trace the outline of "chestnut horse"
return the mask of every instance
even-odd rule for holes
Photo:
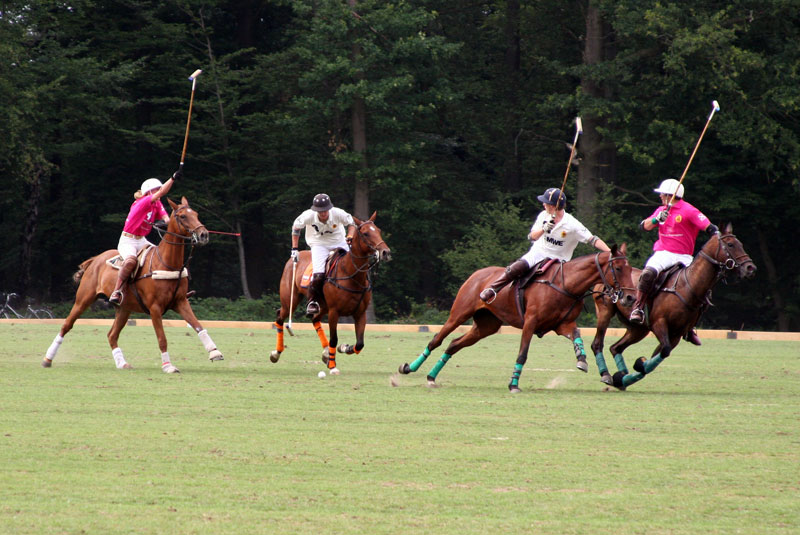
[[[636,324],[628,321],[631,311],[631,301],[614,303],[599,296],[594,297],[598,320],[596,335],[591,347],[597,359],[601,361],[605,333],[611,319],[616,313],[626,327],[626,331],[621,339],[610,347],[618,369],[611,384],[622,391],[642,379],[651,372],[667,357],[697,320],[708,293],[720,279],[737,281],[754,277],[757,268],[737,238],[732,233],[732,227],[729,223],[722,233],[712,236],[700,250],[690,265],[670,275],[661,287],[647,299],[649,317],[645,324]],[[641,356],[634,364],[635,373],[629,373],[622,354],[626,348],[642,340],[649,332],[653,332],[659,343],[649,360]],[[640,270],[636,270],[632,280],[637,281]]]
[[[524,316],[519,309],[517,301],[517,282],[503,288],[491,303],[484,303],[479,297],[479,292],[499,276],[503,268],[495,266],[481,269],[473,273],[461,286],[453,304],[447,321],[414,362],[401,365],[398,372],[405,374],[414,373],[452,331],[469,319],[473,318],[473,324],[468,332],[452,341],[427,377],[428,385],[435,386],[435,379],[442,368],[457,351],[497,332],[504,322],[522,330],[521,341],[516,363],[508,389],[514,393],[520,392],[519,379],[526,360],[531,339],[534,334],[540,337],[552,330],[572,341],[579,370],[588,371],[584,347],[576,321],[586,294],[596,283],[602,282],[606,293],[620,293],[622,285],[630,285],[630,267],[626,257],[626,244],[618,248],[614,245],[609,252],[585,255],[566,262],[555,262],[524,289]]]
[[[123,301],[116,311],[115,319],[108,334],[108,339],[117,368],[131,369],[118,345],[119,334],[126,324],[131,312],[142,312],[150,315],[157,337],[162,360],[162,370],[166,373],[179,373],[178,369],[171,364],[167,348],[167,342],[162,323],[162,315],[169,310],[175,310],[195,330],[208,353],[211,361],[223,360],[223,356],[195,316],[187,299],[188,279],[187,261],[183,261],[186,243],[205,245],[209,238],[209,233],[184,196],[180,205],[168,200],[173,210],[165,233],[158,246],[147,249],[140,256],[138,272],[134,274],[134,281],[126,281]],[[109,296],[113,290],[118,276],[118,270],[106,262],[118,255],[118,250],[108,250],[83,262],[73,278],[79,284],[74,304],[42,362],[43,367],[50,367],[63,339],[83,312],[102,294]]]
[[[391,251],[382,238],[381,230],[375,225],[376,212],[366,221],[353,217],[357,228],[348,252],[338,258],[332,253],[331,261],[336,261],[328,271],[323,288],[324,302],[320,302],[320,312],[311,319],[323,349],[323,360],[332,374],[339,374],[335,359],[338,341],[337,328],[340,316],[353,316],[355,325],[356,341],[355,346],[344,344],[338,347],[339,352],[347,354],[360,353],[364,346],[364,334],[366,322],[366,310],[372,296],[372,288],[370,272],[379,262],[391,260]],[[292,315],[298,303],[300,294],[307,295],[307,290],[300,283],[304,272],[311,260],[311,251],[300,251],[297,267],[292,265],[292,259],[287,260],[281,277],[280,288],[281,306],[278,310],[275,325],[277,332],[276,349],[271,352],[270,362],[277,363],[284,349],[284,321]],[[327,339],[321,325],[321,319],[327,312],[330,340]]]

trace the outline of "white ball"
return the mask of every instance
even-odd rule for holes
[[[318,374],[318,377],[321,378],[321,379],[326,377],[326,373],[324,371],[320,371]]]

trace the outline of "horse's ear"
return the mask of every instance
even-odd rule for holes
[[[370,216],[369,220],[374,222],[377,214],[377,211],[374,211],[372,215]]]
[[[188,205],[188,201],[184,195],[181,200],[181,204],[184,205]]]
[[[178,208],[178,205],[170,199],[168,197],[167,200],[172,209],[175,210]]]
[[[728,222],[724,230],[725,234],[732,234],[733,232],[732,227],[732,223]]]
[[[620,254],[625,255],[627,255],[627,246],[625,242],[623,242],[623,243],[619,248],[618,250]]]
[[[352,217],[354,221],[356,226],[360,226],[362,223],[362,221],[358,218],[356,216],[352,216]]]

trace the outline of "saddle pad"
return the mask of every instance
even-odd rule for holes
[[[106,261],[108,265],[115,269],[120,269],[123,259],[121,255],[117,254]],[[137,256],[137,262],[139,267],[143,266],[145,261],[146,253],[155,245],[148,245],[139,252]]]
[[[335,249],[330,252],[326,260],[326,269],[325,267],[326,276],[330,276],[332,270],[340,258],[346,255],[347,251],[340,249]],[[312,276],[313,265],[309,263],[303,273],[301,279],[300,288],[306,289],[309,287]]]

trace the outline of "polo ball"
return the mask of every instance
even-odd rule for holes
[[[326,377],[326,373],[324,371],[320,371],[318,374],[318,377],[321,379]]]

